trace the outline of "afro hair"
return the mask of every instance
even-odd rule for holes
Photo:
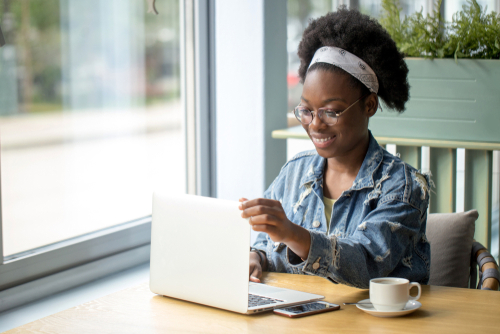
[[[378,96],[382,99],[386,106],[399,112],[403,112],[409,97],[408,69],[402,54],[398,50],[395,43],[385,29],[374,19],[355,10],[349,10],[341,6],[337,11],[311,21],[304,31],[298,50],[298,55],[301,62],[299,70],[299,75],[303,83],[306,77],[309,65],[316,51],[323,46],[334,46],[345,50],[359,57],[371,67],[376,74],[379,82]],[[318,63],[311,66],[309,70],[320,69],[346,73],[342,69],[326,63]],[[352,87],[358,87],[361,91],[369,92],[367,88],[351,75]]]

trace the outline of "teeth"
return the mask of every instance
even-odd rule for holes
[[[325,142],[333,138],[331,137],[326,138],[322,139],[318,138],[314,138],[314,141],[319,142]]]

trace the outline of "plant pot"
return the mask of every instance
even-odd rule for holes
[[[466,59],[459,59],[457,64],[454,59],[441,59],[407,58],[406,62],[409,68],[410,100],[406,105],[406,111],[400,114],[386,110],[377,113],[370,121],[369,127],[375,136],[445,140],[491,142],[500,142],[500,60]]]

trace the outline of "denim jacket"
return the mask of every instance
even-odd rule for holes
[[[311,244],[307,259],[302,260],[283,243],[274,243],[265,232],[259,234],[253,247],[266,252],[269,271],[283,272],[297,274],[310,274],[324,277],[336,283],[340,283],[360,288],[368,288],[370,279],[378,277],[401,277],[424,284],[428,283],[430,268],[430,245],[425,236],[428,204],[432,182],[428,174],[423,174],[382,148],[370,133],[369,148],[355,180],[350,188],[342,193],[335,203],[332,211],[330,231],[327,236],[327,222],[324,211],[323,196],[323,175],[327,160],[317,154],[315,150],[300,153],[285,164],[278,176],[264,194],[264,197],[280,201],[290,221],[305,228],[310,232]]]

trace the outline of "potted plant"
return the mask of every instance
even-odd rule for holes
[[[451,22],[446,22],[440,13],[441,1],[437,1],[431,14],[424,15],[420,12],[400,19],[400,8],[398,0],[382,0],[383,11],[380,21],[395,41],[398,47],[406,56],[406,62],[409,69],[409,79],[411,87],[411,96],[405,112],[401,115],[393,113],[379,113],[371,122],[370,127],[375,135],[406,138],[413,138],[447,140],[461,140],[487,142],[500,142],[500,115],[498,111],[500,104],[500,15],[494,12],[489,14],[474,0],[469,0],[460,12],[454,14]]]

